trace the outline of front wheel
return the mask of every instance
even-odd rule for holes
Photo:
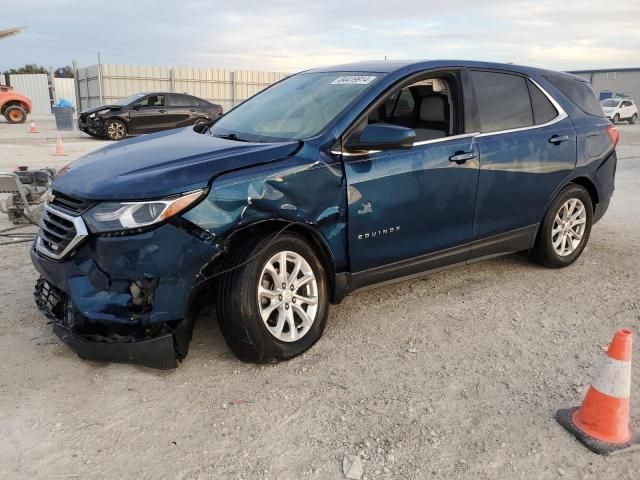
[[[21,107],[13,105],[6,108],[4,115],[6,119],[9,123],[18,124],[25,123],[27,116],[27,111]]]
[[[125,138],[127,134],[127,127],[123,121],[116,119],[107,119],[105,126],[105,135],[108,139],[116,141],[121,140]]]
[[[618,124],[620,120],[620,117],[617,113],[613,118],[613,124],[616,125]]]
[[[629,124],[635,124],[637,120],[637,114],[634,114],[629,120]]]
[[[547,212],[540,228],[536,242],[533,249],[533,258],[543,265],[552,268],[560,268],[570,265],[580,256],[588,241],[592,225],[593,211],[592,201],[588,192],[581,185],[571,184],[564,188],[553,201]]]
[[[251,258],[251,262],[228,273],[220,281],[217,299],[217,315],[220,326],[229,347],[243,361],[259,363],[275,362],[292,358],[306,351],[321,337],[325,326],[329,303],[326,273],[317,255],[303,237],[292,233],[284,233],[274,239],[273,235],[251,240],[230,253],[224,268],[229,269]]]

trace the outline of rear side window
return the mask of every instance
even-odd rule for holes
[[[171,106],[181,107],[188,106],[196,106],[196,103],[192,97],[185,95],[171,95],[170,98],[171,102]]]
[[[523,77],[515,75],[480,71],[471,71],[471,75],[475,88],[479,112],[481,132],[491,132],[531,126],[534,124],[532,108],[527,85],[527,80]]]
[[[554,119],[558,114],[557,110],[546,96],[534,83],[527,79],[527,81],[533,112],[534,121],[535,125],[540,125],[548,122]]]
[[[601,117],[605,116],[593,90],[590,83],[568,78],[549,75],[543,77],[551,83],[567,97],[579,108],[586,113],[590,115]]]

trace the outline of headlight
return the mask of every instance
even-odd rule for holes
[[[90,118],[95,118],[96,114],[97,113],[92,113],[87,117]]]
[[[83,217],[90,231],[94,233],[101,233],[135,229],[146,227],[163,221],[175,215],[184,210],[202,197],[203,189],[181,195],[141,202],[104,202],[97,205],[84,214]]]

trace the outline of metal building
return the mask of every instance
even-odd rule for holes
[[[574,71],[569,72],[589,80],[593,88],[600,99],[616,96],[632,98],[637,105],[640,105],[640,67],[635,68],[602,69]]]

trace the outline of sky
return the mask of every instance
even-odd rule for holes
[[[77,62],[80,67],[96,64],[98,51],[104,63],[186,66],[295,72],[307,68],[371,59],[463,59],[518,63],[562,70],[620,67],[640,67],[640,0],[617,0],[609,4],[600,0],[545,0],[529,1],[507,0],[397,0],[389,1],[335,0],[193,0],[132,0],[117,3],[86,0],[7,0],[2,7],[0,29],[22,26],[28,27],[20,34],[0,41],[0,71],[32,63],[55,68]]]

